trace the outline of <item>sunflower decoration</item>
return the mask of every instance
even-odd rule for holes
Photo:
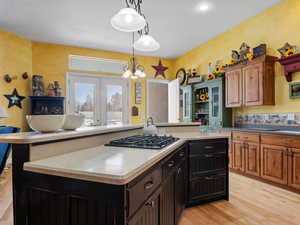
[[[212,80],[216,78],[217,77],[213,74],[208,74],[208,80]]]
[[[250,61],[252,61],[254,57],[255,56],[251,53],[247,53],[247,59]]]
[[[288,57],[294,55],[297,51],[297,46],[293,46],[288,43],[287,42],[284,46],[279,49],[278,50],[278,51],[281,55],[281,57]]]
[[[205,100],[206,102],[206,94],[201,94],[200,97],[200,101],[204,102]]]
[[[231,59],[229,63],[229,65],[233,65],[237,63],[237,60],[233,59]]]
[[[295,50],[294,49],[290,49],[286,51],[284,55],[286,56],[284,57],[287,57],[295,54]]]

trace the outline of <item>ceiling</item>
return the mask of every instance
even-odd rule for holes
[[[125,0],[15,0],[0,0],[0,28],[34,41],[45,42],[123,52],[130,52],[131,35],[114,30],[110,24],[110,20],[113,15],[117,13],[119,9],[125,7]],[[280,0],[205,0],[213,6],[210,11],[204,13],[196,10],[196,6],[203,0],[143,0],[142,8],[150,25],[150,32],[161,45],[161,50],[151,53],[145,53],[139,52],[139,54],[170,58],[177,57],[220,34],[232,27],[268,8],[280,2]]]

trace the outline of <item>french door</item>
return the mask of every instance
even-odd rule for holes
[[[112,77],[97,75],[93,75],[73,73],[68,73],[68,105],[67,109],[68,113],[80,113],[85,115],[85,125],[114,125],[129,123],[129,81],[125,79],[117,77]]]

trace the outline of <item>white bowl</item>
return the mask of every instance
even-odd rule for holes
[[[82,126],[84,122],[85,117],[84,115],[76,114],[68,114],[67,116],[66,114],[65,121],[63,127],[64,130],[74,130]]]
[[[34,130],[37,131],[45,133],[52,132],[54,132],[62,128],[65,119],[65,115],[27,115],[26,118],[30,127]]]

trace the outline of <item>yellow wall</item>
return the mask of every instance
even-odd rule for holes
[[[83,48],[60,45],[43,43],[33,42],[32,46],[33,70],[33,74],[40,74],[44,76],[45,83],[56,81],[56,80],[60,82],[63,88],[63,90],[65,95],[66,77],[66,72],[79,72],[81,71],[73,71],[68,69],[68,59],[69,55],[77,55],[110,59],[116,60],[127,61],[129,60],[130,55],[116,52],[98,50]],[[159,60],[159,59],[154,57],[138,56],[138,62],[145,67],[145,70],[147,75],[147,79],[153,79],[155,72],[151,65],[157,65]],[[132,123],[140,123],[145,121],[141,118],[145,118],[146,106],[146,79],[139,79],[142,83],[142,105],[135,105],[139,108],[140,116],[136,117],[132,117]],[[169,68],[166,72],[166,79],[172,79],[174,74],[172,68],[173,60],[167,59],[162,59],[163,64]],[[134,82],[132,82],[131,89],[131,101],[134,106],[135,101],[134,86]],[[95,74],[100,74],[98,73],[92,73]]]
[[[208,65],[209,62],[214,62],[217,60],[223,60],[223,63],[228,63],[231,57],[231,50],[239,48],[242,42],[246,42],[250,46],[254,47],[262,43],[266,43],[268,47],[268,54],[278,56],[276,49],[280,48],[286,42],[296,45],[300,48],[300,0],[286,0],[233,28],[206,43],[199,46],[176,59],[174,71],[182,67],[187,69],[195,67],[200,69],[201,73],[207,73]],[[283,75],[283,69],[277,62],[276,69],[276,106],[248,107],[235,109],[235,112],[240,114],[257,113],[288,112],[300,112],[300,99],[295,100],[289,99],[288,92],[288,84]],[[300,81],[300,73],[298,73],[293,76],[293,81]]]
[[[31,41],[21,38],[13,34],[0,30],[0,107],[5,107],[7,110],[10,118],[4,120],[5,125],[8,125],[20,127],[24,130],[27,126],[25,120],[25,116],[28,112],[28,98],[22,101],[23,109],[21,109],[15,106],[11,107],[10,109],[7,109],[8,101],[3,95],[6,94],[11,94],[14,88],[17,88],[19,95],[26,96],[30,94],[29,87],[30,83],[30,79],[24,80],[21,75],[26,72],[30,75],[32,72],[32,45]],[[17,76],[17,80],[13,80],[11,83],[7,84],[3,79],[4,74],[8,74],[12,76]]]

